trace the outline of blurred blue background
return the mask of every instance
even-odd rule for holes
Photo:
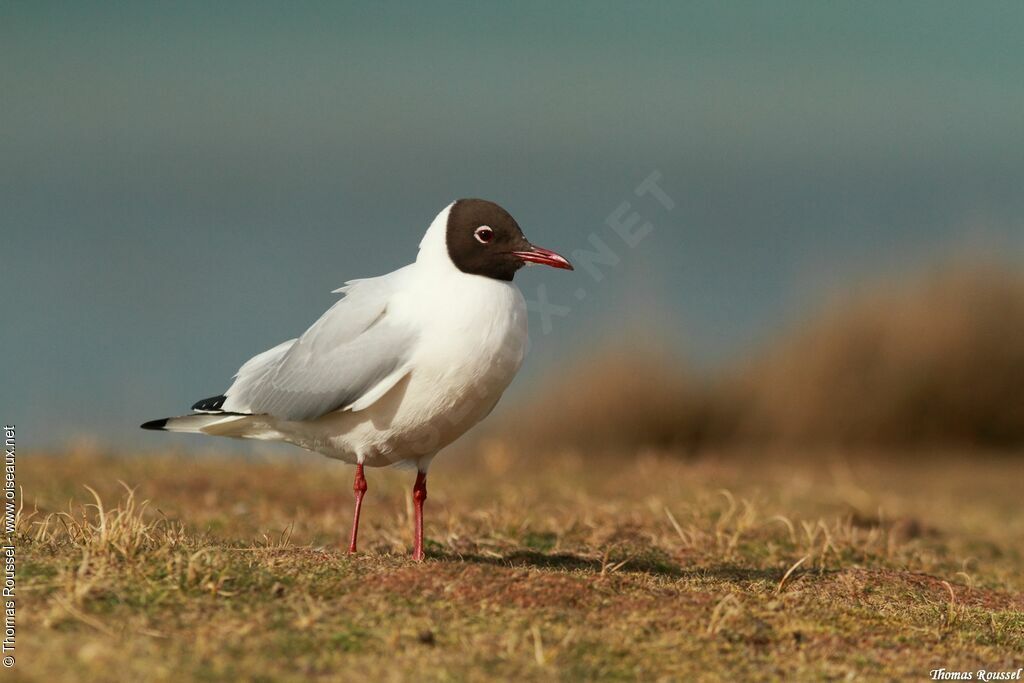
[[[597,235],[621,260],[597,282],[588,274],[532,269],[516,278],[530,300],[542,284],[551,302],[570,309],[546,335],[533,315],[533,347],[516,390],[525,391],[540,374],[611,339],[652,327],[678,340],[694,364],[709,369],[743,355],[831,291],[873,274],[914,267],[956,249],[994,250],[1018,260],[1024,255],[1024,5],[1016,2],[558,3],[405,3],[354,7],[333,3],[46,3],[0,4],[0,225],[3,391],[0,419],[16,422],[25,445],[57,445],[82,434],[116,445],[154,445],[159,438],[137,430],[140,421],[184,412],[194,400],[223,391],[241,361],[300,332],[335,300],[329,292],[348,279],[375,275],[409,263],[431,218],[455,197],[493,198],[512,212],[533,242],[569,254]],[[628,249],[605,222],[624,200],[655,228],[637,247]],[[654,170],[676,205],[671,211],[633,189]]]

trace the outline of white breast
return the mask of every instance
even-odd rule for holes
[[[526,344],[527,330],[525,301],[517,288],[510,283],[453,271],[442,273],[424,271],[421,281],[407,288],[389,304],[389,314],[407,320],[421,330],[409,375],[369,408],[355,412],[333,413],[302,427],[301,432],[288,435],[295,444],[350,462],[361,459],[369,466],[387,465],[403,461],[425,462],[488,415],[521,366]]]

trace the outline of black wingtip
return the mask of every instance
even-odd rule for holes
[[[165,418],[163,419],[153,420],[142,424],[140,427],[147,430],[164,430],[169,419]]]
[[[227,397],[224,395],[219,395],[198,401],[192,406],[192,410],[206,412],[220,412],[222,409]]]

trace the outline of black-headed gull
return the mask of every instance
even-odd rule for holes
[[[423,560],[423,508],[428,467],[435,455],[490,413],[522,364],[528,334],[525,299],[512,281],[516,272],[528,262],[572,270],[566,258],[528,242],[513,217],[496,203],[478,199],[461,199],[449,205],[434,219],[421,242],[416,262],[383,276],[351,281],[337,291],[345,295],[304,333],[246,361],[225,394],[196,402],[193,414],[146,422],[141,428],[285,442],[355,465],[355,509],[349,550],[355,552],[362,499],[367,489],[363,466],[412,465],[418,470],[413,492],[415,514],[414,559]]]

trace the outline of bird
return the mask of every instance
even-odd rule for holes
[[[245,361],[224,393],[194,403],[191,414],[148,421],[142,429],[283,442],[354,465],[354,512],[348,551],[355,554],[363,499],[368,489],[363,467],[415,468],[413,560],[423,561],[423,510],[427,495],[427,471],[437,454],[490,414],[522,365],[527,343],[527,305],[513,278],[523,266],[532,263],[573,271],[567,258],[529,242],[511,213],[492,201],[467,197],[450,203],[434,218],[423,236],[414,262],[385,275],[349,281],[332,293],[344,295],[303,333]]]

